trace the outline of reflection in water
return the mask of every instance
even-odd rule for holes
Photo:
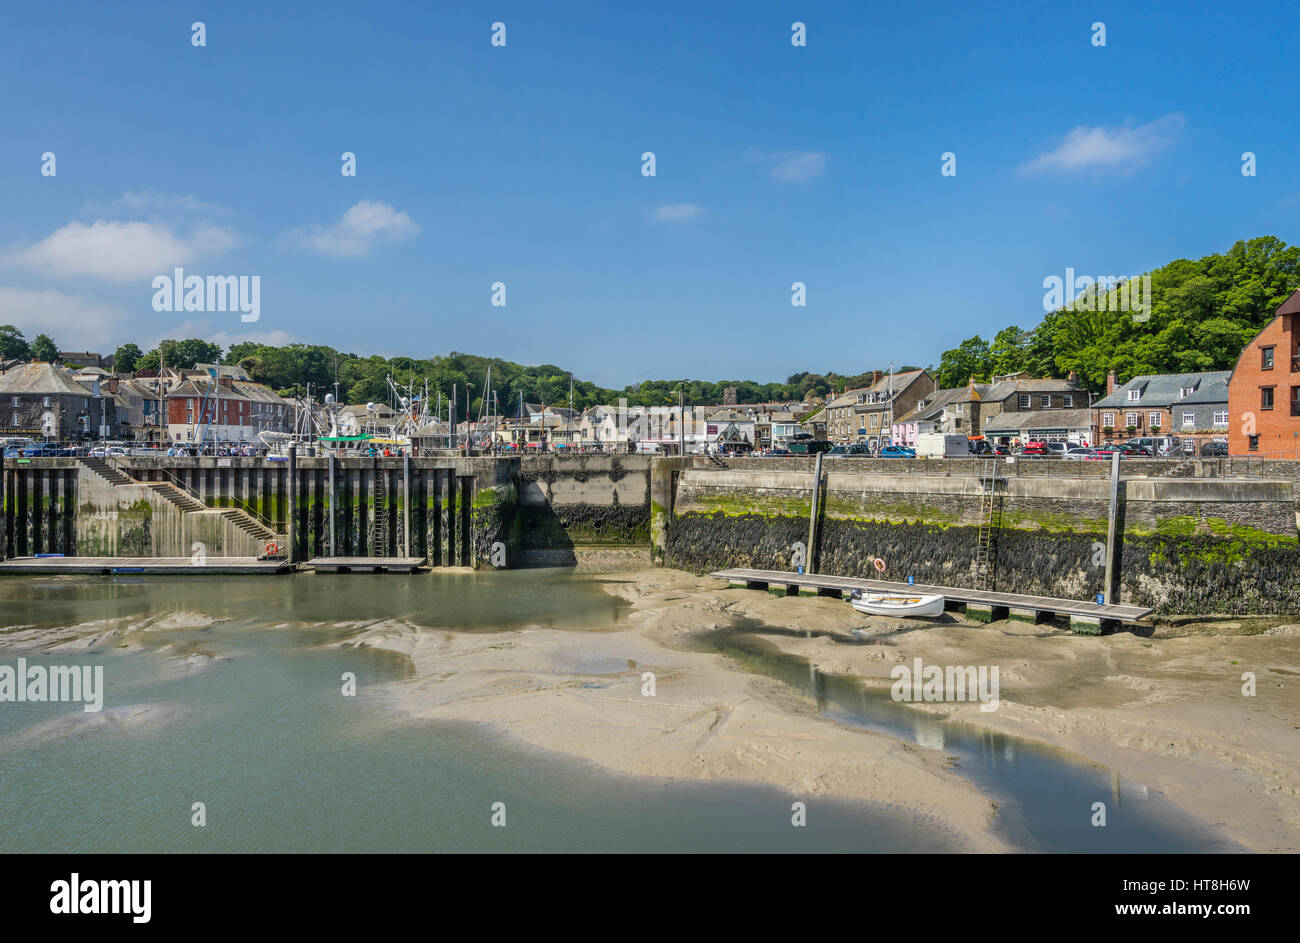
[[[922,747],[944,752],[956,760],[956,769],[999,801],[999,826],[1008,840],[1032,850],[1098,852],[1179,852],[1236,850],[1236,846],[1215,836],[1206,828],[1189,825],[1180,811],[1165,800],[1147,794],[1146,787],[1128,782],[1131,793],[1144,801],[1121,803],[1120,773],[1066,755],[1036,742],[1011,737],[963,722],[945,720],[892,700],[888,686],[869,687],[852,678],[819,672],[809,659],[784,653],[760,635],[809,635],[749,622],[737,628],[715,630],[698,637],[703,646],[727,655],[747,670],[777,678],[807,697],[826,717],[916,743]],[[1107,826],[1092,826],[1092,803],[1109,800],[1113,804],[1107,811]],[[884,640],[857,643],[888,645]]]
[[[389,712],[384,685],[405,675],[410,663],[388,652],[330,645],[382,620],[396,619],[439,631],[492,631],[540,624],[584,632],[615,629],[624,604],[591,583],[559,571],[518,571],[501,573],[273,578],[165,577],[124,580],[78,577],[38,580],[0,577],[0,664],[13,664],[12,640],[35,626],[43,633],[106,619],[145,649],[118,649],[122,636],[103,635],[88,649],[23,651],[43,664],[104,665],[107,710],[94,722],[74,704],[29,704],[0,706],[0,775],[5,803],[0,852],[689,851],[942,851],[953,847],[950,835],[911,816],[858,803],[816,799],[804,828],[791,828],[791,796],[775,789],[615,776],[567,757],[520,748],[479,725],[409,722]],[[202,629],[160,625],[159,616],[190,611],[221,621]],[[489,807],[498,800],[508,805],[508,828],[490,827]],[[190,825],[192,802],[207,804],[207,827]],[[339,695],[344,672],[357,675],[357,697]],[[615,671],[615,662],[592,660],[593,670]]]

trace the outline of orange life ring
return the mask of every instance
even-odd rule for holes
[[[880,558],[875,558],[873,562],[875,567],[878,572],[884,572],[886,568],[885,562]]]
[[[265,551],[267,556],[274,556],[278,555],[280,549],[275,541],[266,543]]]

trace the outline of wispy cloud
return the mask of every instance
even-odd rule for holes
[[[783,182],[804,182],[822,175],[830,158],[827,153],[816,151],[787,151],[769,152],[753,146],[744,153],[746,157],[769,165],[772,177]]]
[[[800,182],[810,180],[820,175],[824,172],[829,156],[821,152],[804,151],[773,155],[778,162],[772,169],[772,176],[779,180],[789,182]]]
[[[111,221],[102,219],[90,224],[74,222],[65,225],[34,245],[16,248],[3,256],[4,263],[58,276],[90,276],[118,282],[153,276],[174,266],[187,264],[198,258],[221,254],[239,243],[237,235],[228,228],[201,224],[180,235],[166,224],[140,221]]]
[[[1186,123],[1185,117],[1180,113],[1172,113],[1145,124],[1135,126],[1131,121],[1116,127],[1095,127],[1083,125],[1074,128],[1053,148],[1037,156],[1020,167],[1020,172],[1027,174],[1052,171],[1066,173],[1088,170],[1107,170],[1123,173],[1131,173],[1147,164],[1153,156],[1171,146],[1179,137]]]
[[[152,349],[165,339],[181,339],[199,338],[226,348],[239,343],[251,342],[275,346],[284,346],[298,341],[299,337],[285,330],[234,332],[224,330],[212,331],[212,323],[206,320],[187,320],[137,342],[144,349]]]
[[[704,211],[702,207],[696,204],[684,203],[680,204],[667,204],[659,206],[654,212],[654,218],[661,221],[678,222],[691,220],[702,215]]]
[[[337,222],[327,226],[317,224],[296,229],[288,234],[289,240],[298,245],[332,256],[355,257],[367,255],[376,246],[382,243],[397,243],[418,235],[422,228],[404,212],[395,210],[391,205],[381,202],[363,200],[350,207]]]
[[[48,334],[61,346],[67,349],[97,349],[113,342],[121,332],[120,328],[126,319],[126,310],[116,305],[108,304],[83,296],[65,294],[54,289],[34,290],[0,286],[0,322],[15,325],[29,341],[42,333]]]
[[[200,200],[193,194],[184,195],[165,193],[147,189],[138,191],[126,191],[119,197],[106,204],[91,203],[87,205],[86,212],[91,215],[106,216],[120,214],[138,217],[149,216],[159,216],[172,217],[198,215],[212,216],[229,214],[227,209]]]

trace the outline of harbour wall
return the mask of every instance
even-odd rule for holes
[[[878,464],[825,461],[816,544],[808,548],[814,477],[808,459],[796,459],[783,469],[764,464],[724,469],[695,466],[679,475],[662,558],[666,564],[698,572],[729,567],[793,570],[801,553],[823,574],[875,576],[877,558],[885,563],[884,578],[969,588],[978,586],[975,561],[982,518],[993,520],[989,589],[1086,600],[1103,590],[1110,489],[1108,478],[1090,473],[1064,478],[1041,473],[1048,461],[1019,476],[1000,465],[990,516],[983,502],[982,466],[965,460],[928,466],[951,465],[942,475]],[[1119,600],[1169,612],[1300,613],[1300,550],[1297,545],[1296,480],[1169,476],[1170,463],[1159,462],[1161,477],[1142,477],[1126,464],[1119,492]]]

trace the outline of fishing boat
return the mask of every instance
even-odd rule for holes
[[[945,597],[937,594],[908,594],[884,592],[880,593],[857,591],[850,596],[850,601],[855,610],[872,615],[903,617],[935,617],[944,613]]]

